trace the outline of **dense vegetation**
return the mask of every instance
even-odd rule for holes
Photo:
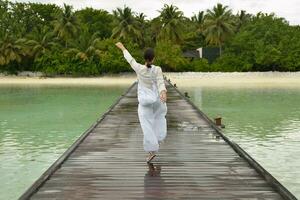
[[[129,7],[118,8],[111,13],[100,9],[86,8],[75,12],[70,5],[65,5],[61,8],[54,4],[26,3],[16,3],[0,0],[0,71],[7,71],[13,73],[20,71],[40,71],[50,75],[56,74],[75,75],[96,75],[104,73],[114,73],[132,71],[122,57],[121,52],[113,45],[120,39],[138,60],[143,63],[142,52],[145,47],[154,47],[157,55],[155,63],[162,66],[165,71],[268,71],[272,70],[283,71],[300,71],[300,26],[290,26],[287,21],[272,14],[259,13],[253,16],[243,11],[235,14],[226,6],[218,4],[210,10],[202,11],[190,18],[185,17],[182,11],[173,5],[166,5],[160,9],[157,17],[150,20],[142,13],[135,13]],[[210,64],[204,59],[198,59],[190,60],[182,57],[182,51],[194,49],[203,46],[218,46],[221,56],[214,63]]]

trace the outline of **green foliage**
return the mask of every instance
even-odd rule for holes
[[[86,8],[75,12],[75,14],[81,23],[82,24],[87,27],[88,32],[92,35],[96,32],[98,32],[100,38],[108,38],[111,36],[113,27],[112,21],[113,23],[113,16],[106,11],[104,10],[96,10],[92,8]]]
[[[242,11],[234,15],[228,7],[219,3],[210,10],[200,11],[191,18],[185,17],[180,9],[173,5],[165,5],[159,12],[158,16],[149,21],[143,13],[135,13],[128,7],[118,8],[112,13],[100,9],[86,8],[75,12],[71,6],[64,4],[63,8],[53,4],[29,3],[23,3],[4,0],[0,0],[0,71],[8,71],[12,73],[23,70],[42,71],[49,75],[62,75],[81,76],[96,75],[107,73],[132,72],[130,67],[123,57],[122,52],[114,46],[117,41],[122,41],[138,62],[143,63],[142,50],[149,46],[155,48],[156,53],[155,64],[163,67],[165,71],[268,71],[272,70],[283,71],[300,71],[300,26],[291,26],[283,19],[277,17],[273,14],[265,14],[261,12],[254,16]],[[182,57],[182,51],[209,46],[218,46],[223,51],[221,55],[214,63],[210,64],[204,59],[187,59]]]
[[[16,41],[11,37],[9,35],[5,35],[5,36],[1,42],[0,40],[0,65],[6,65],[12,62],[16,62],[19,63],[22,61],[22,56],[25,56],[25,50],[23,46],[22,45],[23,40],[20,40],[22,39]]]
[[[279,61],[280,63],[280,69],[286,71],[300,71],[300,26],[295,26],[293,27],[289,27],[285,35],[283,36],[282,37],[278,47],[279,48],[281,53],[281,57]]]
[[[132,71],[131,67],[128,64],[123,57],[123,53],[118,49],[115,47],[115,43],[118,41],[114,39],[106,39],[100,41],[96,44],[97,48],[99,48],[101,52],[100,57],[100,67],[99,69],[100,73],[110,73],[127,72]],[[140,58],[141,52],[137,52],[138,47],[137,44],[133,44],[132,42],[124,42],[127,48],[136,59],[136,60],[140,62],[142,61]]]
[[[54,27],[54,33],[65,42],[65,46],[67,49],[68,41],[69,41],[77,36],[79,32],[80,25],[79,25],[77,17],[74,14],[71,6],[64,4],[64,6],[63,11],[58,14],[56,18],[57,19],[53,21]]]
[[[300,32],[298,27],[289,26],[287,22],[282,18],[278,18],[271,14],[272,15],[261,15],[252,19],[252,21],[243,26],[240,30],[228,43],[225,52],[225,57],[220,59],[220,64],[222,60],[228,60],[224,63],[238,63],[237,61],[245,62],[247,67],[242,67],[242,71],[246,70],[257,71],[294,71],[299,70],[300,52],[299,54],[300,44]]]
[[[155,62],[158,66],[159,65],[168,71],[181,71],[181,69],[185,67],[188,63],[187,60],[182,57],[182,53],[180,47],[180,46],[175,44],[170,41],[160,41],[162,42],[158,42],[155,48],[156,55]]]
[[[113,73],[130,71],[130,66],[124,61],[122,53],[119,49],[116,49],[114,45],[116,42],[116,40],[108,39],[107,39],[100,41],[98,44],[98,46],[102,52],[100,58],[100,72],[103,73]]]
[[[118,8],[115,10],[113,12],[115,18],[115,22],[116,26],[115,27],[112,31],[112,36],[110,37],[123,40],[130,40],[138,43],[141,44],[143,39],[142,36],[140,27],[140,23],[135,17],[132,11],[129,7],[124,7],[124,9]]]
[[[252,67],[252,64],[243,59],[232,54],[226,54],[224,55],[223,55],[219,58],[213,63],[210,69],[212,69],[209,71],[215,71],[232,72],[242,72],[251,71]]]
[[[11,18],[11,14],[8,12],[8,8],[9,4],[8,1],[0,1],[0,38],[4,38],[4,37],[9,29],[9,24],[10,26],[9,19]]]
[[[183,16],[183,12],[179,10],[177,6],[169,5],[165,4],[161,11],[160,12],[160,17],[159,15],[161,25],[159,34],[158,35],[158,39],[168,41],[174,42],[178,44],[182,42]]]
[[[207,42],[212,45],[216,45],[219,46],[220,50],[220,54],[221,56],[221,51],[222,45],[226,40],[229,36],[231,36],[234,32],[235,27],[234,22],[232,15],[232,13],[230,9],[228,9],[228,6],[223,6],[223,5],[219,3],[212,9],[214,10],[208,10],[204,22],[203,29],[203,33]]]
[[[93,62],[90,60],[86,60],[84,61],[76,59],[70,59],[70,58],[66,56],[62,56],[61,52],[57,51],[56,53],[46,54],[42,57],[36,59],[35,66],[35,70],[43,72],[47,75],[50,76],[59,74],[64,75],[80,76],[85,75],[95,75],[99,74],[99,69],[97,63]]]
[[[194,49],[194,50],[200,47],[206,46],[205,43],[205,37],[201,34],[203,33],[197,32],[190,32],[184,35],[184,41],[181,47],[183,51],[188,50]]]
[[[188,71],[203,72],[208,72],[212,70],[207,60],[205,59],[197,59],[190,62],[190,69],[192,69]]]

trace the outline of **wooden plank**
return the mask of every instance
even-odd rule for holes
[[[168,137],[162,146],[153,166],[147,166],[145,159],[146,153],[143,152],[142,141],[143,137],[137,115],[137,103],[136,93],[137,85],[133,84],[125,94],[86,132],[81,136],[61,158],[57,161],[22,195],[20,199],[249,199],[296,199],[293,195],[259,165],[237,145],[232,142],[191,102],[187,99],[174,87],[166,81],[168,92],[168,112],[167,116],[168,126]],[[215,138],[219,134],[221,138]]]
[[[107,112],[106,112],[88,129],[67,149],[67,151],[54,162],[40,177],[40,178],[35,181],[22,195],[19,199],[29,199],[36,190],[44,184],[44,183],[61,165],[71,154],[79,145],[90,133],[97,125],[101,123],[101,122],[109,112],[110,111],[115,107],[124,96],[132,90],[136,83],[133,83],[126,92],[122,95],[120,97],[108,110]]]

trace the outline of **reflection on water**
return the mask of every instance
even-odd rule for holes
[[[188,91],[192,100],[195,104],[212,118],[218,115],[222,116],[223,122],[226,126],[224,130],[226,135],[240,145],[265,168],[290,190],[294,194],[299,198],[300,196],[300,162],[299,158],[300,152],[300,88],[283,88],[241,87],[194,87],[178,88],[183,91]]]
[[[161,171],[162,169],[160,165],[155,165],[152,163],[148,163],[148,170],[144,177],[144,198],[147,199],[164,199],[164,197],[166,193],[164,186],[164,180],[161,176]]]
[[[121,87],[109,87],[91,86],[87,87],[47,86],[5,86],[0,87],[0,170],[1,183],[0,192],[0,199],[7,200],[15,199],[21,195],[55,160],[75,141],[77,137],[87,129],[119,96],[128,86],[125,85]]]

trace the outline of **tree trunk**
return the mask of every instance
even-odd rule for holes
[[[223,45],[219,44],[219,56],[221,56],[222,52],[222,46]]]

